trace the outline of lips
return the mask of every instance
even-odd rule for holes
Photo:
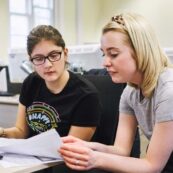
[[[44,72],[45,75],[50,75],[56,72],[52,71],[47,71],[49,72]]]
[[[117,73],[119,72],[108,71],[109,74],[112,75]]]

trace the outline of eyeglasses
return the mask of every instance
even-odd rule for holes
[[[38,66],[44,64],[47,58],[50,62],[53,62],[58,61],[62,58],[61,57],[62,52],[57,51],[54,51],[50,52],[47,56],[41,55],[37,55],[33,57],[30,58],[30,60],[34,65]]]

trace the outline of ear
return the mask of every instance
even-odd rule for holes
[[[67,62],[68,56],[68,49],[66,47],[64,50],[64,58]]]

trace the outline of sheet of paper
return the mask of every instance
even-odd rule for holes
[[[41,161],[35,157],[31,156],[22,155],[16,154],[5,154],[2,160],[0,160],[0,165],[6,168],[11,167],[18,166],[22,166],[36,164],[40,164],[43,162]]]
[[[62,159],[57,150],[58,150],[62,143],[60,136],[58,134],[55,129],[52,129],[48,131],[27,139],[12,139],[0,138],[0,153],[4,155],[2,160],[0,160],[0,164],[3,166],[9,166],[26,164],[27,165],[28,163],[32,164],[47,163],[59,161],[62,161]]]
[[[63,160],[61,159],[51,159],[49,158],[45,159],[37,157],[25,155],[15,154],[10,154],[6,153],[8,154],[4,154],[4,156],[2,160],[0,160],[0,165],[4,167],[5,168],[13,167],[18,166],[22,166],[35,165],[44,164],[58,162]]]

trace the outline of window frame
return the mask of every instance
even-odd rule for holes
[[[48,10],[50,13],[50,18],[49,23],[41,23],[44,24],[49,24],[53,26],[55,25],[55,1],[57,0],[52,0],[52,5],[48,7],[42,7],[35,5],[34,4],[34,0],[25,0],[26,4],[26,12],[24,13],[18,12],[14,12],[10,11],[10,0],[8,1],[9,5],[8,4],[9,8],[9,48],[10,50],[17,49],[25,49],[26,47],[26,42],[24,45],[21,43],[16,46],[13,45],[13,42],[16,42],[12,39],[17,36],[17,37],[21,35],[19,34],[13,34],[12,31],[13,30],[12,25],[11,17],[14,15],[15,16],[22,16],[26,17],[27,22],[28,24],[26,33],[28,34],[31,29],[37,25],[35,22],[37,15],[34,14],[34,12],[35,8],[42,9],[40,10],[44,9]],[[28,35],[23,35],[23,39],[27,40],[26,39],[26,36]],[[21,46],[22,45],[24,46]]]

